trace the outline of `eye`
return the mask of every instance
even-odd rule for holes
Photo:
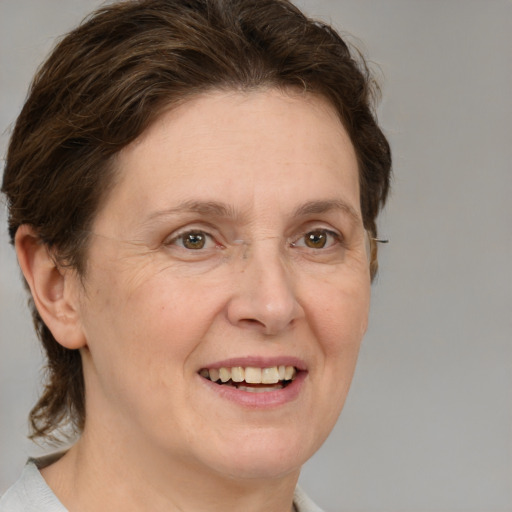
[[[211,248],[217,246],[213,238],[210,234],[200,230],[192,230],[180,234],[169,241],[166,245],[176,245],[184,248],[190,250],[198,250]]]
[[[325,229],[316,229],[306,233],[300,237],[297,241],[290,244],[295,247],[306,247],[312,249],[323,249],[331,247],[337,243],[341,242],[341,235],[333,231]]]

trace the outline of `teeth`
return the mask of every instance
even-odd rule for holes
[[[229,368],[225,367],[199,370],[200,375],[205,378],[209,378],[213,382],[221,381],[223,383],[227,383],[231,381],[234,383],[240,383],[245,382],[249,384],[276,384],[284,380],[289,381],[294,379],[297,372],[294,366],[289,366],[281,365],[266,368],[250,367],[237,367]],[[266,390],[271,389],[276,389],[276,386],[269,388],[262,387],[258,388],[251,388],[251,390],[256,389]],[[239,389],[246,389],[242,386],[238,386]]]
[[[225,383],[231,379],[231,370],[223,367],[219,369],[219,375],[221,382]]]
[[[231,369],[231,379],[235,382],[243,382],[245,379],[245,372],[244,368],[240,367],[235,367]]]
[[[249,367],[248,366],[245,370],[245,380],[247,383],[251,383],[258,384],[262,382],[262,372],[261,368]]]
[[[282,385],[265,387],[257,387],[259,388],[244,386],[241,385],[237,387],[240,390],[253,393],[261,393],[269,391],[274,391],[277,389],[282,389],[283,387]]]
[[[292,380],[295,378],[296,372],[295,368],[292,366],[286,366],[285,371],[285,380]]]
[[[274,366],[274,367],[262,369],[261,374],[261,383],[266,384],[274,384],[279,382],[279,376],[277,367]]]

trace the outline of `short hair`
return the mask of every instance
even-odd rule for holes
[[[163,110],[209,90],[250,90],[260,88],[296,88],[325,97],[336,110],[353,144],[358,162],[361,207],[364,225],[372,236],[376,236],[376,218],[387,197],[390,177],[391,157],[389,145],[377,123],[374,110],[377,87],[362,56],[347,44],[333,28],[321,22],[311,20],[288,0],[128,0],[107,5],[94,13],[61,40],[34,77],[27,99],[14,127],[7,153],[2,189],[7,197],[9,213],[9,231],[12,243],[19,225],[30,224],[60,264],[72,266],[81,276],[85,273],[89,228],[114,182],[113,157],[147,128]],[[30,300],[35,327],[47,355],[47,380],[45,389],[30,414],[31,438],[57,439],[53,433],[70,424],[76,433],[82,432],[85,420],[85,391],[80,351],[66,349],[57,342]],[[372,247],[371,276],[376,272],[376,250]]]

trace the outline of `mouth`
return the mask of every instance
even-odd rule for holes
[[[296,377],[299,370],[296,367],[287,365],[264,367],[265,368],[251,366],[245,367],[238,366],[232,367],[208,368],[204,368],[199,371],[200,376],[218,385],[230,387],[243,391],[254,393],[262,393],[274,391],[287,387]]]

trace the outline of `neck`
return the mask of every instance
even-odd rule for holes
[[[123,443],[118,435],[115,440],[104,436],[92,436],[86,430],[81,439],[58,461],[42,470],[42,475],[60,500],[70,510],[90,511],[103,510],[134,512],[152,510],[156,512],[187,512],[191,511],[218,512],[228,510],[243,510],[247,512],[292,512],[293,495],[299,474],[299,469],[282,476],[269,478],[253,477],[240,478],[207,470],[196,462],[156,452],[149,447],[133,442]]]

